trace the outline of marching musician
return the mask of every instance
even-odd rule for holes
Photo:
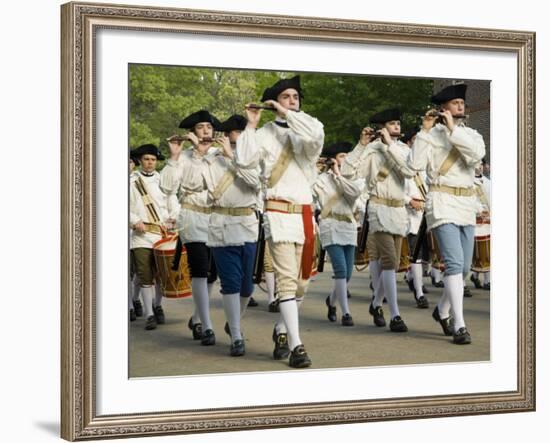
[[[176,225],[182,242],[186,248],[191,280],[193,300],[200,322],[193,316],[189,319],[188,326],[192,331],[194,339],[200,339],[202,346],[215,345],[215,336],[209,310],[209,299],[213,284],[217,277],[216,267],[210,251],[206,244],[208,240],[208,231],[211,209],[208,204],[208,192],[202,185],[201,181],[204,158],[207,154],[217,151],[213,148],[214,132],[220,125],[220,121],[206,110],[201,110],[189,115],[181,121],[179,127],[190,131],[184,137],[192,143],[192,148],[182,151],[182,144],[170,143],[170,158],[161,173],[161,186],[171,200],[178,199],[181,207],[177,217]]]
[[[476,168],[474,181],[478,206],[476,217],[475,239],[478,247],[474,249],[474,261],[472,264],[472,272],[470,278],[477,289],[490,290],[490,235],[491,231],[490,218],[491,194],[491,180],[483,175],[483,165],[486,164],[483,158],[482,165]],[[481,273],[483,280],[483,284],[479,277]]]
[[[429,307],[428,298],[424,295],[426,290],[423,284],[423,276],[422,261],[429,262],[429,253],[426,235],[418,239],[418,233],[422,219],[425,201],[423,194],[420,187],[425,191],[426,175],[424,171],[419,173],[413,178],[407,178],[405,181],[405,199],[406,207],[409,219],[409,226],[407,234],[407,240],[411,254],[414,251],[417,241],[421,242],[419,258],[415,262],[410,264],[406,277],[409,288],[413,293],[418,308],[425,309]],[[402,140],[409,148],[413,143],[419,128],[413,128],[405,133]]]
[[[432,97],[432,103],[440,107],[440,112],[428,111],[424,117],[421,130],[417,135],[411,151],[410,164],[417,171],[426,170],[430,185],[425,207],[428,230],[433,230],[443,257],[445,266],[443,295],[433,313],[434,319],[439,322],[446,335],[453,335],[454,344],[471,344],[471,337],[466,327],[463,315],[463,279],[470,269],[474,243],[474,230],[476,222],[476,199],[474,183],[474,170],[485,154],[485,146],[482,136],[475,130],[465,126],[463,122],[467,86],[463,83],[446,87]],[[435,123],[438,117],[442,119],[442,123]],[[451,316],[454,324],[451,329]]]
[[[157,324],[164,323],[164,314],[161,303],[163,293],[154,289],[156,269],[152,245],[162,238],[166,230],[165,223],[168,218],[167,203],[166,197],[160,186],[160,175],[155,169],[158,160],[165,159],[154,144],[145,144],[132,151],[132,156],[138,158],[141,166],[140,171],[131,175],[130,180],[130,227],[132,231],[130,242],[131,256],[139,282],[140,292],[143,298],[146,321],[145,330],[151,330],[156,328]]]
[[[311,362],[299,334],[299,306],[303,300],[313,264],[314,246],[314,234],[311,187],[317,178],[316,163],[323,146],[324,134],[323,125],[316,119],[299,109],[303,97],[299,75],[289,79],[283,79],[263,91],[262,102],[276,113],[276,119],[254,132],[260,118],[261,110],[248,105],[246,111],[249,124],[239,140],[236,153],[236,163],[251,170],[261,165],[262,177],[266,182],[266,194],[264,228],[275,271],[278,294],[280,317],[274,328],[273,335],[275,346],[273,357],[278,360],[289,357],[289,366],[297,368],[309,367]]]
[[[334,274],[334,288],[331,295],[327,296],[325,303],[328,309],[328,319],[332,322],[336,321],[336,300],[338,300],[342,312],[341,325],[346,326],[354,326],[353,320],[350,312],[348,300],[348,283],[352,275],[355,258],[355,248],[357,244],[357,223],[354,216],[354,207],[364,188],[364,179],[351,180],[343,177],[340,172],[340,168],[347,154],[352,149],[352,144],[347,142],[341,142],[330,145],[321,154],[328,158],[328,170],[320,174],[313,187],[313,195],[320,207],[319,226],[321,245],[329,254]]]
[[[382,305],[384,297],[387,299],[390,311],[390,331],[395,332],[407,332],[408,328],[400,315],[397,300],[396,271],[399,265],[403,237],[407,234],[408,218],[405,206],[405,179],[414,176],[415,172],[406,163],[408,147],[398,139],[401,135],[401,112],[397,109],[387,109],[372,116],[369,122],[381,126],[379,138],[373,139],[372,128],[365,128],[355,149],[346,157],[341,173],[347,177],[360,177],[365,178],[369,196],[368,212],[370,249],[369,250],[369,267],[373,280],[375,296],[370,306],[369,311],[376,326],[385,326]],[[374,255],[371,259],[371,248]]]
[[[139,281],[135,272],[135,265],[131,254],[129,263],[130,271],[129,294],[129,317],[130,321],[135,321],[139,317],[143,317],[143,307],[139,295],[139,287],[140,289]],[[134,174],[138,173],[135,169],[139,164],[139,160],[133,157],[133,152],[131,150],[129,160],[129,168],[130,178]],[[132,229],[130,229],[130,237],[132,234]]]
[[[242,336],[240,322],[253,291],[253,272],[258,234],[258,220],[255,213],[258,193],[260,189],[259,168],[253,169],[241,168],[235,160],[235,151],[239,136],[248,123],[244,116],[234,115],[221,124],[219,130],[226,134],[220,139],[221,149],[216,153],[206,155],[204,159],[206,166],[203,170],[203,179],[208,192],[212,212],[208,229],[208,239],[207,246],[211,248],[220,278],[224,310],[227,321],[226,332],[228,331],[231,338],[230,356],[242,356],[245,352],[245,344]]]

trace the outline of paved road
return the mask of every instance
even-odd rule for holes
[[[368,311],[371,295],[368,272],[356,272],[352,278],[350,307],[355,323],[354,327],[341,327],[339,307],[337,323],[331,323],[327,320],[324,300],[332,287],[330,265],[326,264],[325,271],[310,284],[308,293],[300,311],[301,337],[312,360],[314,369],[450,362],[485,361],[490,360],[490,291],[472,290],[474,297],[465,299],[465,318],[474,342],[469,346],[452,345],[451,338],[444,336],[439,325],[430,316],[442,289],[432,288],[427,277],[425,283],[429,291],[430,309],[417,309],[412,295],[403,279],[403,274],[398,274],[398,296],[401,315],[409,327],[409,333],[392,333],[386,328],[376,328]],[[267,296],[258,288],[254,295],[260,306],[247,309],[242,325],[246,346],[246,356],[233,358],[228,355],[230,339],[223,331],[225,321],[221,297],[216,286],[211,303],[211,313],[217,340],[216,346],[201,346],[199,341],[193,341],[187,322],[192,311],[192,298],[176,300],[165,299],[163,303],[167,322],[151,332],[144,330],[144,318],[130,323],[130,377],[137,377],[289,370],[287,362],[273,360],[271,356],[273,348],[271,337],[274,322],[278,315],[267,311]],[[384,305],[385,316],[389,325],[389,309]]]

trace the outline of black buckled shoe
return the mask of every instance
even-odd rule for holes
[[[485,283],[482,288],[483,290],[487,290],[490,291],[490,283]]]
[[[136,317],[142,317],[143,315],[143,308],[142,304],[140,300],[132,300],[133,305]]]
[[[248,302],[248,307],[257,307],[259,305],[257,301],[251,296],[250,295]]]
[[[428,299],[424,296],[422,296],[417,299],[416,298],[416,302],[417,308],[421,309],[425,309],[429,308],[429,304]]]
[[[436,306],[432,314],[433,319],[440,324],[444,333],[444,335],[449,336],[453,335],[452,326],[452,317],[450,316],[444,319],[441,318],[439,313],[438,306]]]
[[[165,317],[164,312],[162,306],[158,305],[160,306],[157,306],[153,307],[153,310],[155,318],[158,324],[164,324],[165,322]]]
[[[436,282],[434,277],[432,275],[431,278],[432,286],[436,287],[437,288],[443,288],[444,286],[444,282],[441,280],[437,282]]]
[[[303,368],[311,366],[312,362],[307,354],[303,345],[299,345],[294,348],[295,349],[291,352],[289,362],[289,366],[296,368]]]
[[[341,321],[342,326],[354,326],[354,323],[352,317],[349,313],[347,313],[342,316]]]
[[[329,321],[334,322],[337,320],[336,311],[336,306],[331,306],[330,303],[330,296],[327,296],[325,303],[328,309],[327,313],[327,317]]]
[[[287,359],[290,353],[290,349],[288,343],[288,337],[286,333],[281,333],[277,334],[276,329],[273,330],[272,338],[275,344],[275,347],[273,353],[273,359],[277,360]]]
[[[462,345],[471,344],[472,341],[469,333],[465,327],[463,327],[453,334],[453,343],[456,344]]]
[[[405,323],[400,316],[397,316],[390,320],[390,330],[393,332],[407,332],[408,328]]]
[[[268,310],[268,311],[273,313],[277,313],[280,312],[278,299],[277,299],[269,303]]]
[[[130,309],[129,312],[129,320],[132,322],[136,320],[136,316],[135,311],[134,309]]]
[[[193,339],[193,340],[197,340],[201,339],[202,335],[202,325],[199,321],[199,323],[194,323],[193,325],[192,317],[191,317],[188,322],[188,328],[192,331]]]
[[[470,276],[470,280],[473,282],[476,289],[481,289],[482,287],[481,281],[480,281],[478,277],[475,277],[473,273]]]
[[[473,294],[468,287],[465,286],[463,292],[463,296],[467,298],[469,298],[473,296]]]
[[[243,356],[245,353],[245,347],[244,340],[240,339],[234,341],[231,345],[230,350],[230,355],[233,356]]]
[[[151,330],[156,329],[157,325],[157,322],[154,315],[150,315],[146,320],[145,330]]]
[[[374,308],[372,301],[369,307],[369,312],[373,317],[374,324],[378,327],[382,327],[386,326],[386,322],[384,318],[382,307],[378,307]]]
[[[215,344],[216,340],[215,339],[215,335],[213,330],[212,329],[208,329],[203,332],[203,333],[201,337],[201,345],[206,346],[216,345]]]

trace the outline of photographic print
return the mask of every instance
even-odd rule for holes
[[[490,82],[481,80],[412,78],[131,64],[129,68],[130,148],[130,227],[144,220],[148,229],[163,229],[131,233],[129,316],[129,376],[135,377],[289,370],[291,349],[303,344],[312,369],[482,361],[490,361]],[[273,262],[265,232],[269,217],[268,199],[301,205],[300,197],[311,204],[314,230],[313,271],[307,279],[297,278],[295,292],[286,295],[298,304],[296,339],[291,340],[281,309],[280,287],[288,284],[276,268],[288,264]],[[431,159],[429,176],[426,161],[415,170],[412,153],[423,148],[415,142],[426,114],[436,113],[433,133],[447,133],[441,140],[451,139],[441,110],[455,100],[461,106],[453,115],[457,133],[464,131],[471,158],[457,157],[446,175],[439,171],[453,144],[449,141],[444,154]],[[290,125],[268,100],[285,102],[287,92],[298,95],[288,106],[291,112],[304,116],[320,129],[307,174],[294,159],[283,173],[277,190],[269,187],[270,172],[280,163],[280,151],[288,139],[301,143],[310,134]],[[444,221],[465,228],[469,238],[460,248],[460,308],[447,301],[451,287],[445,290],[446,264],[432,227]],[[378,132],[387,124],[404,172],[394,168],[389,181],[396,180],[388,190],[379,176],[387,166],[384,160],[371,164],[383,139]],[[270,145],[253,169],[241,158],[263,140],[239,141],[274,129],[281,146]],[[381,246],[376,244],[376,232],[394,234],[398,249],[378,260]],[[226,190],[228,198],[215,194],[227,162],[238,175]],[[147,283],[140,283],[140,254],[149,254]],[[425,205],[445,214],[427,226]],[[449,197],[456,179],[466,198]],[[196,268],[192,284],[194,259],[202,254],[203,275]],[[250,210],[248,215],[228,213],[230,207]],[[430,191],[445,194],[436,204]],[[144,206],[143,194],[149,192],[153,201]],[[391,221],[376,223],[386,210]],[[466,340],[455,332],[466,327]],[[433,152],[441,147],[431,142],[427,148]],[[390,207],[380,196],[401,205]],[[247,183],[240,174],[252,173]],[[240,258],[248,247],[250,258]],[[259,117],[253,129],[249,120]],[[385,284],[381,275],[391,274]],[[450,187],[435,191],[434,186]],[[365,149],[362,159],[356,154]]]

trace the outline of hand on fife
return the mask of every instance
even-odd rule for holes
[[[365,127],[362,131],[360,137],[359,143],[364,146],[368,145],[373,139],[375,135],[375,131],[373,128],[369,127]]]
[[[224,136],[220,137],[215,140],[221,145],[222,151],[225,156],[231,159],[233,159],[234,155],[233,150],[231,147],[230,141],[228,137]]]
[[[199,140],[197,136],[194,133],[190,132],[189,133],[184,136],[184,137],[192,143],[195,148],[197,148],[199,145]]]
[[[182,142],[178,141],[170,141],[168,144],[169,148],[170,156],[171,159],[176,160],[178,159],[180,154],[182,150]]]
[[[280,103],[274,100],[268,100],[263,103],[267,106],[270,106],[276,109],[277,115],[282,118],[286,118],[287,112],[288,114],[288,109],[284,108]]]
[[[437,110],[432,108],[427,111],[423,118],[421,131],[428,132],[432,129],[435,124],[437,117],[438,113],[439,114]]]
[[[389,132],[386,128],[382,128],[380,132],[383,143],[388,146],[392,143],[392,140]]]
[[[452,132],[455,126],[453,118],[451,111],[447,110],[443,110],[441,113],[442,118],[443,117],[445,124],[450,131]]]
[[[258,125],[261,117],[262,109],[249,108],[249,106],[253,104],[248,102],[245,106],[245,116],[248,122],[247,127],[255,129]]]

